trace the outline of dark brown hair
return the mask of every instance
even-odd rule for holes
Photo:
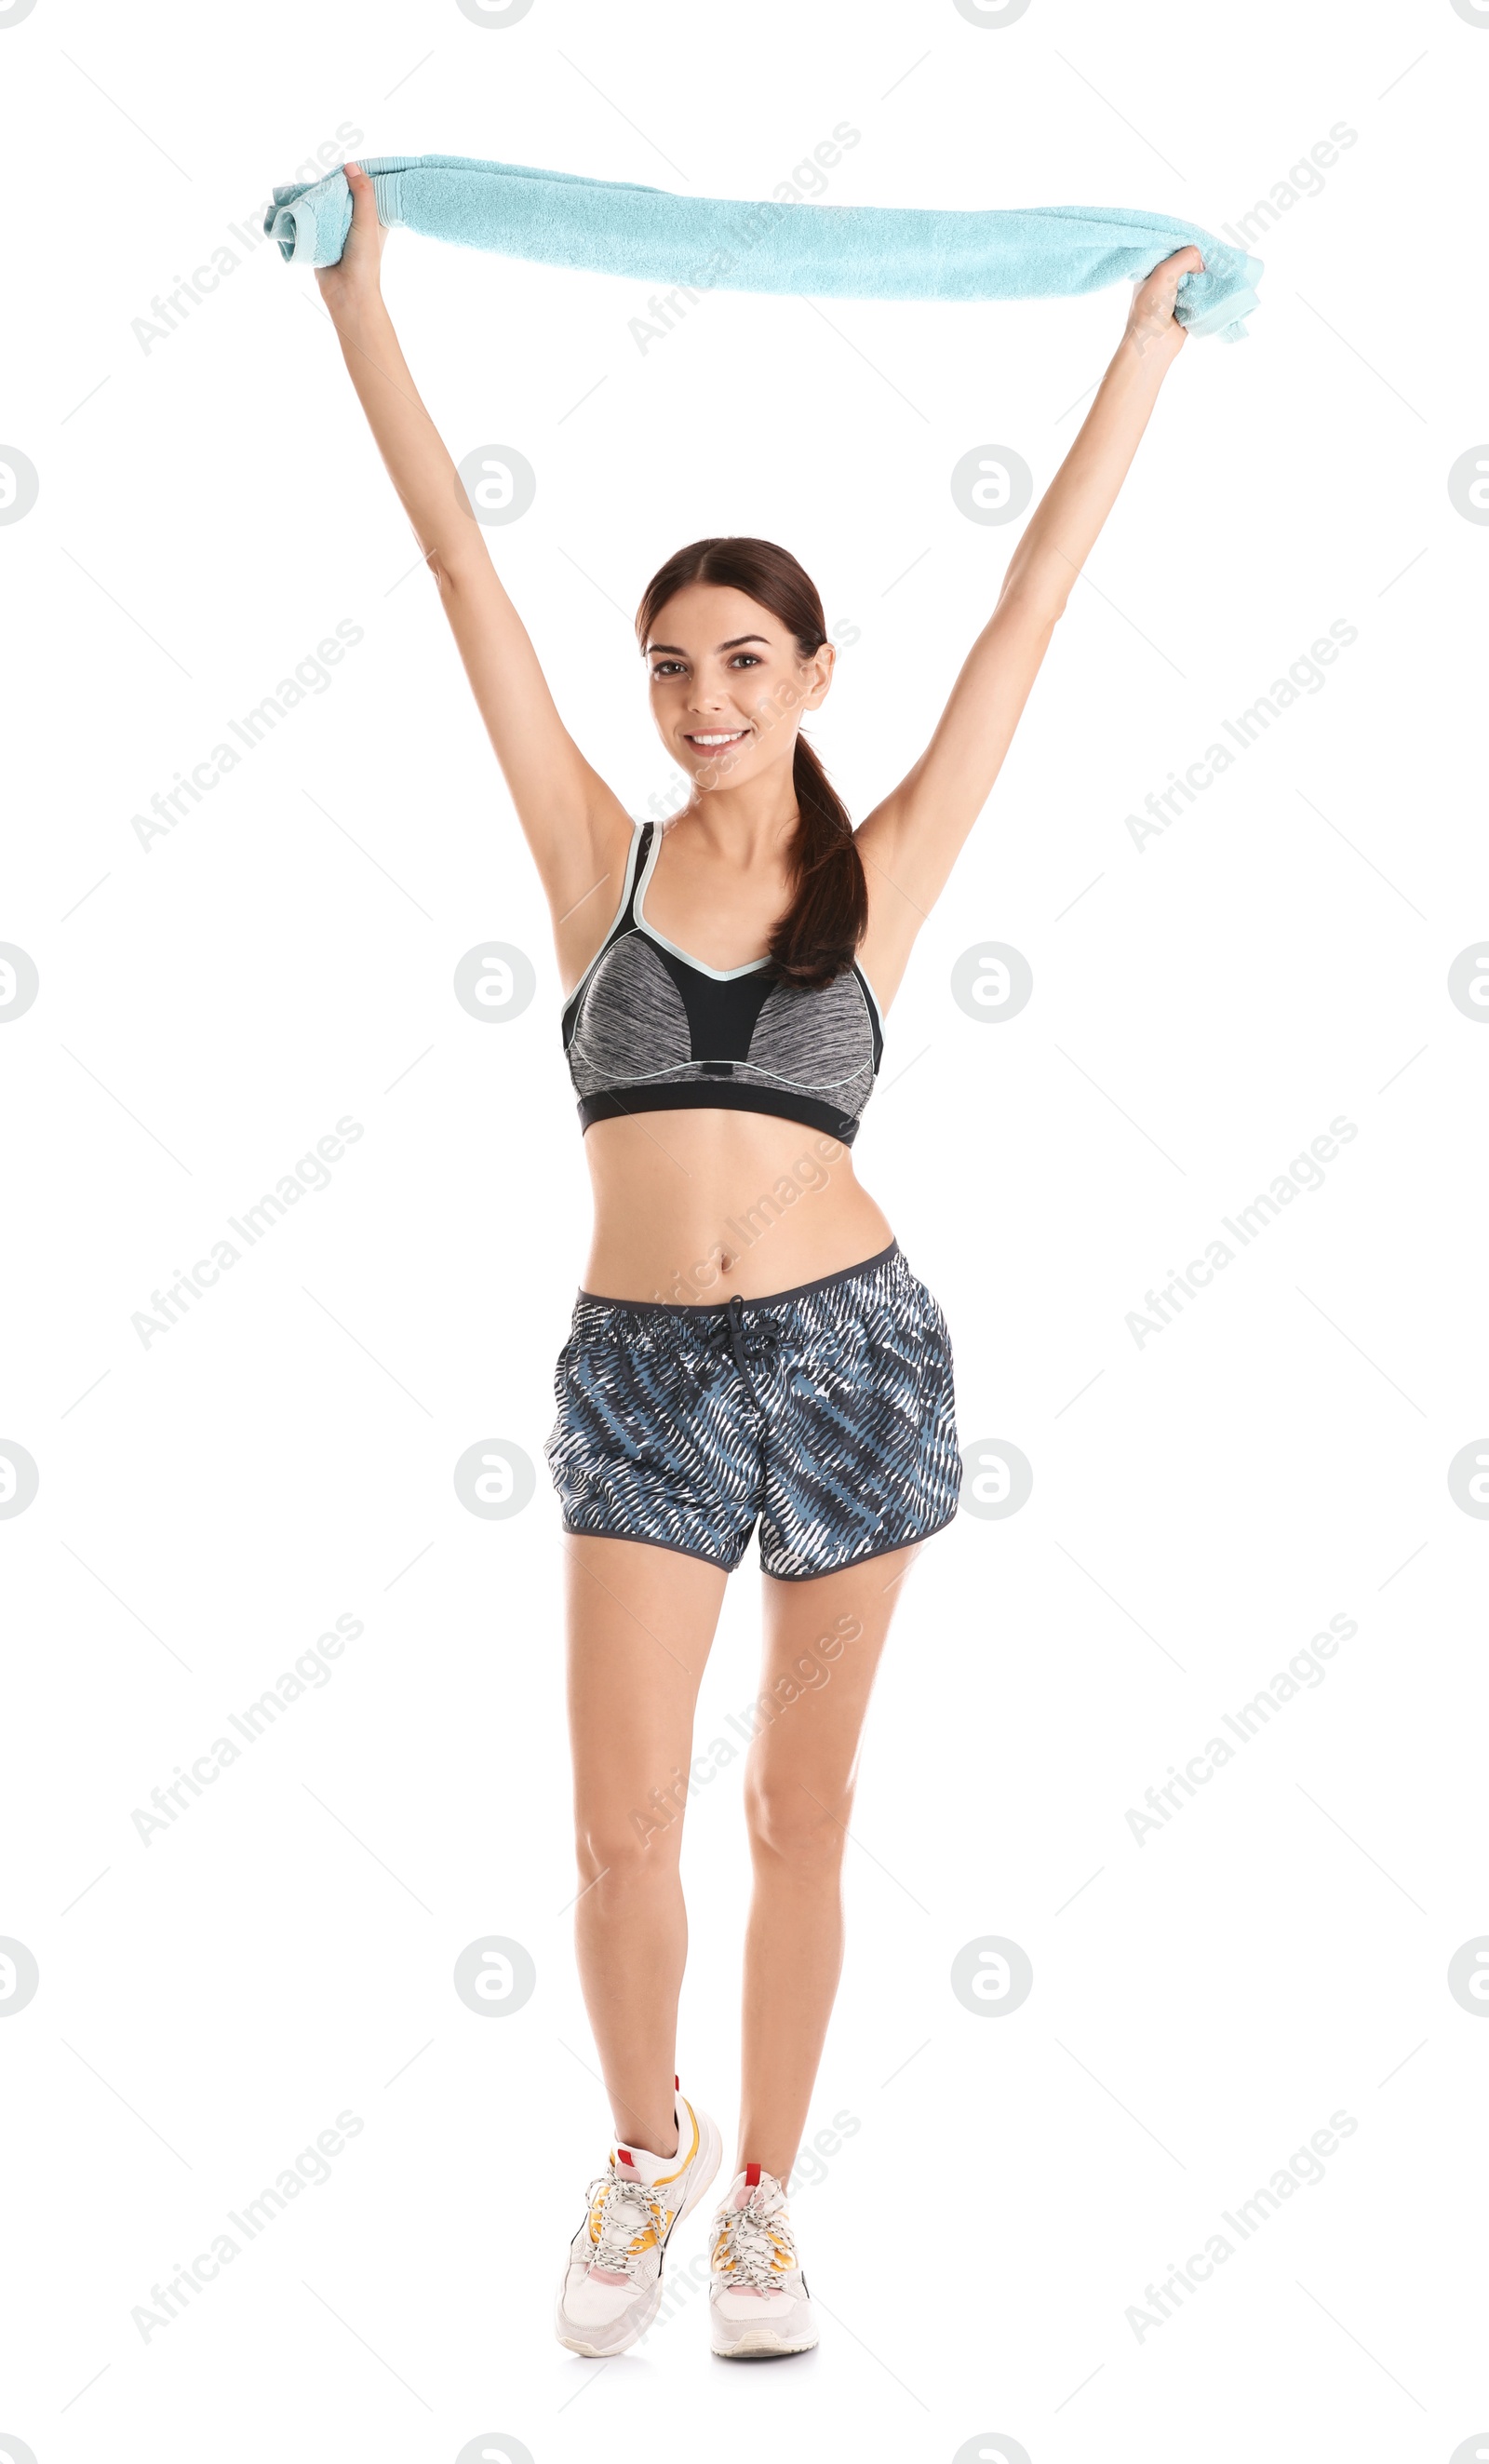
[[[809,742],[798,733],[792,777],[800,817],[789,854],[793,898],[772,933],[769,954],[776,979],[802,988],[825,986],[849,968],[867,925],[866,881],[848,814]],[[677,591],[694,583],[736,588],[788,627],[804,661],[828,641],[820,594],[798,560],[781,547],[764,539],[736,536],[698,540],[675,552],[653,576],[643,595],[635,624],[644,651],[663,608]]]

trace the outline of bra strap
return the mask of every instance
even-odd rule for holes
[[[640,884],[644,874],[656,826],[655,823],[649,820],[639,825],[640,835],[633,851],[630,863],[630,884],[624,906],[609,938],[635,926],[635,903]]]

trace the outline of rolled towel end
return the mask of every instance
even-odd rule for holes
[[[1254,289],[1249,288],[1230,294],[1201,318],[1190,323],[1188,329],[1191,335],[1198,339],[1215,336],[1225,342],[1248,339],[1244,319],[1257,310],[1260,303]]]
[[[1204,274],[1185,276],[1180,282],[1174,314],[1193,340],[1216,337],[1229,342],[1247,338],[1244,321],[1260,304],[1256,288],[1264,272],[1263,261],[1241,252],[1224,249],[1216,242],[1212,248]]]
[[[339,262],[351,223],[351,197],[343,171],[339,168],[314,186],[276,187],[264,222],[265,232],[275,242],[285,262],[318,269]]]

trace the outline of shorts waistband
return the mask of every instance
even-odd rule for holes
[[[774,1308],[868,1275],[900,1256],[898,1241],[893,1241],[886,1249],[862,1262],[801,1285],[741,1302],[743,1311]],[[578,1302],[613,1309],[622,1309],[661,1319],[695,1321],[712,1314],[722,1316],[728,1312],[728,1296],[715,1301],[690,1304],[631,1301],[596,1293],[580,1287]]]

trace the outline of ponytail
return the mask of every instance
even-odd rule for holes
[[[866,880],[848,814],[810,743],[799,733],[794,752],[793,781],[800,816],[789,853],[795,896],[770,940],[772,968],[776,980],[804,989],[824,987],[851,967],[867,924]]]
[[[799,732],[794,749],[793,781],[799,816],[788,854],[793,898],[771,936],[769,962],[774,980],[800,989],[823,988],[851,968],[868,921],[867,883],[849,815],[808,740]],[[700,540],[675,553],[653,576],[643,596],[637,618],[637,636],[645,647],[662,608],[676,591],[695,582],[737,588],[790,629],[801,659],[809,659],[828,642],[820,594],[797,559],[773,542],[743,536]]]

